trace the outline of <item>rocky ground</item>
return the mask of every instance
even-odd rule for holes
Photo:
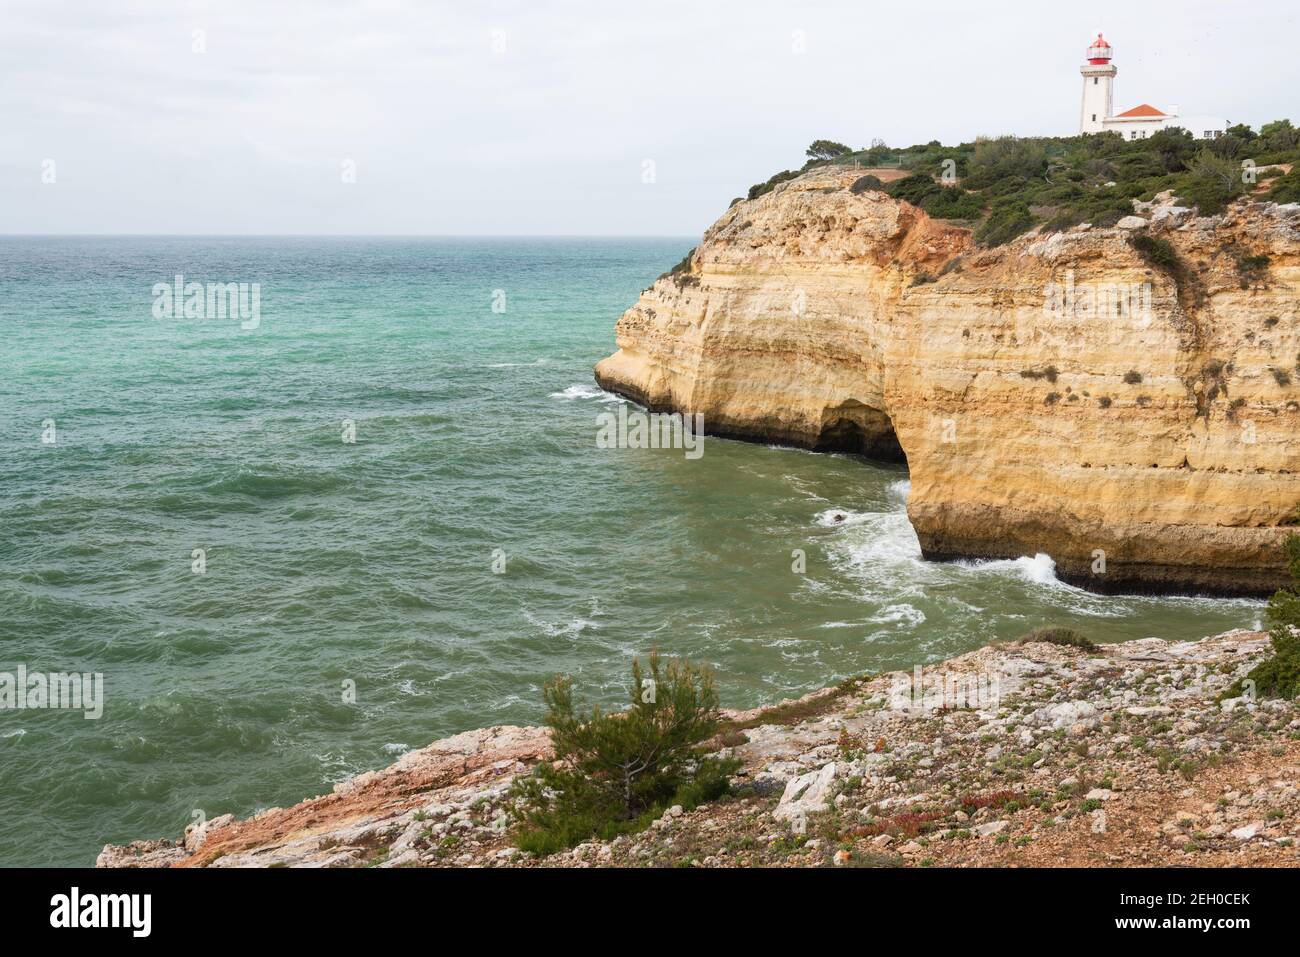
[[[646,832],[536,860],[511,846],[504,799],[511,780],[550,753],[543,729],[504,727],[468,732],[406,755],[392,767],[345,781],[331,794],[238,822],[228,815],[189,830],[182,841],[143,841],[104,848],[97,866],[513,866],[546,867],[639,866],[1294,866],[1300,863],[1300,709],[1294,701],[1217,700],[1268,651],[1268,639],[1260,633],[1235,632],[1191,644],[1152,638],[1088,650],[1040,642],[991,646],[924,669],[922,702],[906,689],[906,672],[860,678],[769,709],[728,713],[730,727],[715,743],[744,762],[731,797],[690,812],[672,808]],[[947,681],[947,708],[935,679]],[[953,700],[956,688],[978,700]]]

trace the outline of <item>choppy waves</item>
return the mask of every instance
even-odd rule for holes
[[[743,708],[819,688],[841,677],[952,655],[1051,621],[1082,626],[1099,641],[1148,635],[1187,639],[1256,620],[1258,603],[1102,598],[1059,583],[1047,555],[978,564],[925,563],[906,515],[907,473],[856,458],[711,439],[698,461],[664,450],[597,448],[593,414],[624,401],[592,383],[590,368],[608,349],[610,323],[654,275],[682,257],[691,240],[646,242],[202,240],[51,240],[82,266],[69,275],[19,248],[11,267],[41,294],[14,300],[7,370],[0,391],[25,421],[58,418],[61,443],[45,449],[28,433],[0,448],[0,589],[7,660],[105,673],[105,718],[30,712],[0,733],[0,864],[89,864],[103,842],[178,834],[197,807],[210,815],[292,803],[349,774],[390,763],[398,752],[468,728],[541,719],[540,686],[554,674],[571,674],[584,702],[624,703],[630,659],[654,649],[714,667],[724,704]],[[218,277],[257,267],[276,277],[275,310],[252,337],[193,323],[164,324],[141,318],[139,295],[180,256]],[[482,321],[482,288],[511,288],[510,324]],[[60,306],[73,296],[95,303],[99,318],[71,324]],[[346,419],[356,423],[355,444],[339,433]]]

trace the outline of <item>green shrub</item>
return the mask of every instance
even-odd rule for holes
[[[983,205],[978,197],[957,186],[942,186],[927,173],[915,173],[907,177],[895,181],[884,187],[884,191],[895,198],[901,199],[924,210],[931,216],[950,219],[975,219],[982,215]]]
[[[1300,130],[1293,126],[1288,118],[1261,125],[1259,133],[1259,140],[1266,150],[1279,151],[1291,151],[1300,147]]]
[[[1244,680],[1253,682],[1256,696],[1294,699],[1300,696],[1300,535],[1287,535],[1284,544],[1292,583],[1274,594],[1268,605],[1267,616],[1271,623],[1270,636],[1273,654],[1250,671],[1243,680],[1239,680],[1225,693],[1225,697],[1236,697],[1244,694]]]
[[[1263,282],[1268,279],[1270,261],[1270,257],[1265,254],[1253,255],[1244,254],[1236,256],[1236,263],[1241,285],[1244,288]]]
[[[699,746],[720,729],[718,699],[711,673],[684,661],[661,664],[657,653],[650,654],[647,672],[634,660],[629,690],[631,707],[627,711],[607,713],[596,707],[585,713],[575,711],[570,678],[557,678],[545,685],[546,725],[551,728],[556,760],[540,764],[532,775],[516,779],[511,792],[518,847],[543,856],[593,838],[604,840],[642,829],[674,803],[689,809],[724,795],[739,761],[706,757]]]
[[[1222,212],[1229,202],[1245,190],[1240,163],[1205,150],[1196,157],[1178,189],[1178,196],[1185,202],[1197,207],[1201,215],[1215,215]]]
[[[1270,191],[1267,195],[1268,200],[1283,204],[1295,203],[1300,202],[1300,166],[1296,166],[1290,173],[1277,178],[1274,182]]]
[[[1124,374],[1123,380],[1127,385],[1140,384],[1143,380],[1142,374],[1135,370],[1130,370]]]
[[[1032,631],[1020,639],[1020,643],[1043,642],[1059,645],[1079,648],[1090,652],[1095,651],[1099,648],[1093,641],[1079,632],[1069,628],[1056,626],[1045,626]]]
[[[1157,155],[1165,172],[1179,172],[1186,169],[1197,151],[1196,142],[1191,132],[1181,128],[1168,128],[1157,132],[1148,139],[1148,149]]]
[[[983,205],[977,196],[955,186],[939,187],[938,191],[927,198],[922,207],[931,216],[944,219],[977,219],[983,214]]]
[[[1011,177],[1032,178],[1042,175],[1047,165],[1047,153],[1043,144],[1036,139],[1004,136],[977,142],[969,165],[969,186],[988,185],[993,182]]]
[[[935,194],[942,189],[928,173],[915,173],[906,177],[891,182],[885,189],[888,194],[918,206],[922,205],[927,198]]]
[[[1165,273],[1173,279],[1177,289],[1180,306],[1189,311],[1198,308],[1203,304],[1205,296],[1204,288],[1195,274],[1187,269],[1174,247],[1168,240],[1141,232],[1134,232],[1129,234],[1129,243],[1148,266]]]
[[[1171,275],[1181,272],[1182,264],[1175,249],[1168,240],[1140,232],[1136,232],[1129,235],[1129,243],[1147,265]]]
[[[850,192],[854,194],[860,194],[869,190],[880,191],[884,190],[884,183],[877,177],[868,173],[854,181],[850,188]]]
[[[1026,204],[1018,200],[1001,200],[993,206],[987,219],[975,232],[975,240],[982,245],[989,247],[999,246],[1011,241],[1033,227],[1035,221]]]
[[[776,185],[795,178],[799,175],[799,171],[785,170],[774,175],[765,182],[750,187],[746,199],[753,200],[772,191]]]
[[[694,254],[696,251],[696,247],[692,247],[684,257],[666,273],[662,276],[673,276],[685,272],[689,272]]]
[[[1030,186],[1030,182],[1023,177],[1011,176],[996,180],[990,185],[984,188],[983,192],[988,196],[993,198],[1022,197],[1034,193]]]
[[[1059,375],[1059,371],[1054,365],[1050,365],[1042,369],[1029,369],[1021,370],[1019,374],[1022,378],[1035,379],[1046,379],[1055,385]]]
[[[659,279],[670,278],[677,284],[679,288],[688,285],[698,284],[698,278],[691,274],[691,269],[693,257],[697,247],[693,247],[682,259],[668,271],[660,275]]]

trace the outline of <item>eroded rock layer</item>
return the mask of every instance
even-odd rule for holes
[[[659,279],[617,323],[617,352],[596,365],[599,384],[656,410],[703,413],[707,433],[907,459],[912,481],[907,511],[927,558],[1005,558],[1045,551],[1055,559],[1061,576],[1095,590],[1268,594],[1286,580],[1280,544],[1300,506],[1300,295],[1300,207],[1239,201],[1220,217],[1201,217],[1167,203],[1123,222],[1130,229],[1081,227],[1050,235],[1029,234],[1003,248],[980,250],[967,230],[931,220],[924,212],[879,192],[850,192],[859,170],[814,170],[755,200],[736,203],[705,235],[686,272]],[[1134,235],[1167,242],[1177,256],[1169,266],[1135,248]]]

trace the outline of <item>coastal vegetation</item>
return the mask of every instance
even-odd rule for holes
[[[670,278],[680,287],[695,284],[699,281],[691,273],[692,261],[697,247],[692,247],[679,262],[666,272],[660,275],[659,279]]]
[[[948,147],[937,141],[897,149],[880,143],[858,150],[830,140],[816,139],[805,152],[807,160],[800,170],[784,170],[749,189],[746,199],[755,199],[812,168],[828,165],[854,165],[867,169],[894,168],[910,174],[885,184],[870,173],[853,184],[854,193],[874,188],[918,206],[936,218],[958,221],[975,229],[976,241],[987,247],[1000,246],[1040,224],[1047,231],[1061,231],[1084,222],[1110,227],[1133,212],[1133,200],[1147,202],[1168,189],[1181,204],[1196,207],[1202,215],[1217,215],[1236,199],[1249,193],[1279,203],[1300,202],[1300,130],[1284,119],[1262,125],[1258,130],[1240,123],[1215,140],[1197,140],[1190,131],[1172,127],[1141,140],[1127,140],[1115,132],[1073,137],[996,137]]]
[[[1091,639],[1076,630],[1065,627],[1055,626],[1044,626],[1030,632],[1020,639],[1021,644],[1041,642],[1067,647],[1072,647],[1091,652],[1095,651],[1099,648]]]
[[[547,711],[544,723],[551,729],[555,759],[540,763],[533,774],[516,779],[512,791],[517,847],[539,855],[547,855],[593,839],[605,840],[642,830],[675,805],[687,811],[725,795],[738,761],[708,756],[701,745],[721,729],[718,698],[712,673],[685,660],[662,663],[653,651],[644,670],[639,660],[633,660],[629,710],[607,713],[596,707],[585,713],[575,708],[571,678],[558,677],[544,686],[543,698]]]
[[[850,192],[857,194],[871,190],[884,190],[884,183],[875,175],[868,174],[858,178],[850,187]]]
[[[1245,681],[1253,682],[1254,693],[1261,697],[1295,699],[1300,696],[1300,536],[1291,533],[1285,540],[1284,545],[1292,584],[1277,591],[1268,603],[1267,616],[1272,626],[1269,632],[1273,653],[1231,687],[1224,697],[1240,696],[1246,689]],[[1296,516],[1300,519],[1300,508]]]

